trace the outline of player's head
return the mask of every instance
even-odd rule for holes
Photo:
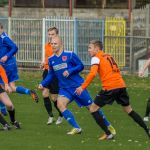
[[[55,27],[52,27],[48,28],[48,37],[50,43],[51,41],[51,39],[59,34],[59,32],[57,28]]]
[[[1,22],[0,24],[0,33],[4,32],[3,31],[3,26]]]
[[[52,47],[52,51],[57,54],[60,54],[58,53],[62,51],[62,49],[63,45],[62,47],[62,41],[60,37],[61,36],[56,36],[52,38],[51,43]]]
[[[90,41],[90,42],[88,46],[88,51],[91,57],[95,56],[96,55],[98,51],[103,49],[103,45],[101,41],[97,40],[94,40]]]

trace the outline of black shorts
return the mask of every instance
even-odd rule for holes
[[[0,86],[0,94],[5,92],[3,88]]]
[[[56,78],[54,78],[52,82],[51,81],[51,85],[50,83],[46,88],[48,88],[51,94],[58,94],[59,92],[58,79]],[[43,75],[43,79],[45,79],[48,73],[48,70],[44,70],[43,73],[42,77]]]
[[[117,88],[119,89],[109,90],[110,91],[105,90],[101,90],[97,95],[95,98],[94,103],[100,107],[102,107],[107,104],[113,104],[114,100],[115,101],[119,104],[123,106],[127,106],[130,105],[129,101],[129,97],[127,92],[126,89],[127,88]]]

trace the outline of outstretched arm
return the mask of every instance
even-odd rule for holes
[[[139,77],[143,77],[144,75],[145,70],[150,66],[150,59],[148,59],[148,60],[144,66],[142,70],[139,71]]]
[[[86,78],[84,82],[81,86],[76,89],[75,93],[78,95],[80,95],[84,89],[86,89],[95,77],[97,73],[98,67],[98,65],[93,65],[93,67],[92,65],[89,73]]]

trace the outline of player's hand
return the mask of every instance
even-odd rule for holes
[[[40,65],[40,66],[41,71],[44,67],[44,63],[43,61]]]
[[[81,86],[77,88],[76,87],[75,93],[78,95],[82,95],[80,94],[84,91],[83,90]]]
[[[41,85],[43,84],[39,84],[38,88],[39,90],[43,90],[45,88]]]
[[[5,63],[7,61],[8,57],[9,56],[4,55],[6,56],[4,56],[0,59],[0,63],[1,62]]]
[[[144,72],[143,71],[139,71],[139,72],[138,76],[141,77],[145,76],[144,75]]]
[[[11,87],[7,84],[5,84],[4,88],[6,92],[10,93],[8,94],[12,93],[12,91]]]
[[[63,72],[63,76],[67,78],[69,76],[69,72],[67,70]]]

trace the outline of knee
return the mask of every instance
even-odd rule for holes
[[[88,108],[88,110],[92,113],[97,111],[100,107],[93,103],[94,104],[91,104]]]
[[[9,104],[6,106],[8,111],[10,111],[14,110],[14,108],[13,104]]]
[[[16,92],[16,86],[12,86],[11,84],[10,88],[11,87],[12,92]]]
[[[131,106],[129,105],[130,106],[125,106],[123,107],[123,111],[129,114],[132,110]]]
[[[57,100],[57,105],[58,109],[62,112],[66,109],[66,107],[62,102],[58,101]]]
[[[42,92],[42,96],[45,97],[49,97],[49,90],[44,88],[44,90]]]

